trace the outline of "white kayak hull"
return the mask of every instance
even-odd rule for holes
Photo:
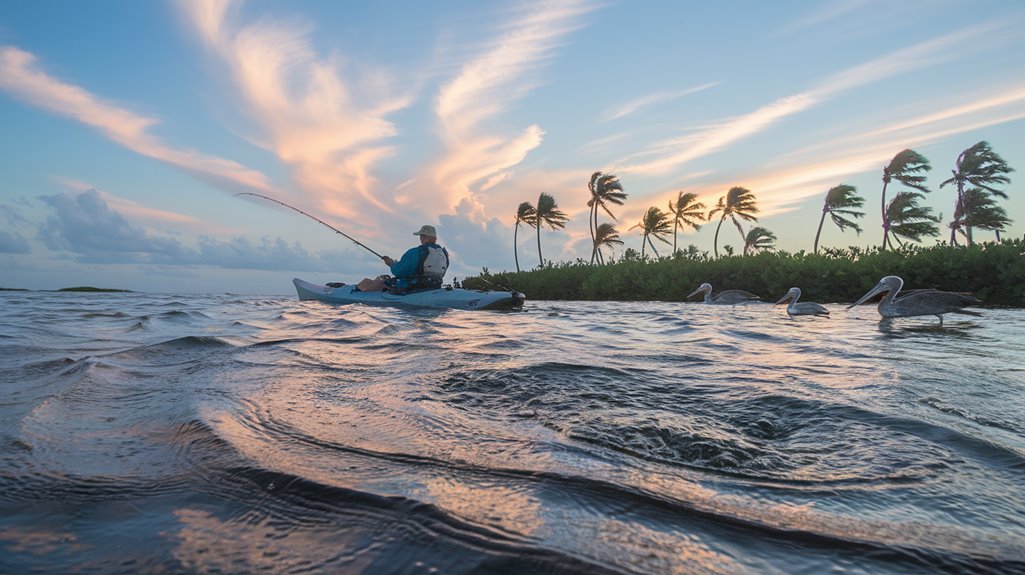
[[[387,291],[358,291],[355,285],[343,285],[339,287],[312,283],[296,278],[292,280],[301,301],[313,300],[341,304],[359,303],[380,306],[401,306],[474,310],[521,310],[526,296],[518,292],[506,291],[485,291],[446,287],[430,290],[415,291],[404,294],[394,294]]]

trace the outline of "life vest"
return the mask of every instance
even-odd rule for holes
[[[445,248],[435,245],[425,245],[421,247],[421,256],[417,271],[417,275],[425,277],[433,277],[442,278],[445,274],[449,265],[449,257]]]
[[[442,279],[447,271],[449,264],[449,257],[446,249],[440,246],[434,245],[422,245],[420,248],[420,261],[417,269],[415,285],[419,287],[440,287]]]

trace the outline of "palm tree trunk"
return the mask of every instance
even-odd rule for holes
[[[597,238],[597,201],[596,203],[592,197],[591,213],[589,213],[589,226],[591,233],[593,249],[592,250],[591,262],[592,266],[598,256],[597,251],[598,251]]]
[[[818,227],[814,242],[813,254],[817,254],[817,252],[821,231],[824,223],[824,219],[826,215],[829,211],[827,207],[824,207],[822,213]]]
[[[650,246],[651,246],[656,258],[660,257],[655,246],[651,240],[649,235],[648,240],[648,242]]]
[[[514,228],[514,258],[516,267],[516,271],[519,272],[520,270],[518,262],[518,251],[517,238],[518,232],[519,222],[517,222]]]
[[[677,250],[677,235],[679,224],[679,219],[676,219],[674,223],[674,229],[673,252],[674,257]]]
[[[881,247],[884,251],[886,249],[889,242],[888,238],[889,234],[889,222],[887,216],[886,194],[888,183],[888,179],[884,176],[884,185],[882,190],[881,209],[882,226],[884,231]]]
[[[540,231],[541,227],[541,223],[540,218],[537,224],[537,243],[539,255],[540,267],[542,269],[544,268],[543,259],[541,248]]]
[[[746,239],[745,234],[741,225],[735,217],[731,216],[731,219],[737,228],[741,238],[741,242],[746,244]]]
[[[642,239],[642,260],[645,254],[645,253],[647,237],[647,233],[645,233]]]
[[[714,237],[714,252],[717,259],[719,256],[717,248],[717,242],[720,229],[723,222],[726,216],[727,215],[723,214],[718,225],[717,226],[716,231]]]
[[[961,220],[965,221],[965,215],[963,212],[963,182],[957,179],[958,174],[955,170],[953,173],[957,182],[957,199],[955,203],[954,219],[957,223],[957,214],[961,214]],[[952,246],[958,245],[956,238],[957,227],[951,227],[951,237],[950,242]]]

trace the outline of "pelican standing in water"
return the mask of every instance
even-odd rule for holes
[[[688,299],[704,291],[704,303],[709,304],[730,305],[759,300],[758,296],[747,291],[734,289],[732,290],[725,290],[712,297],[712,286],[708,283],[703,283],[693,292],[687,296]]]
[[[929,289],[911,290],[902,294],[899,293],[903,286],[903,280],[896,276],[885,276],[872,289],[857,301],[849,306],[848,309],[861,304],[882,292],[886,294],[878,305],[879,314],[885,319],[929,315],[936,315],[939,319],[942,327],[944,313],[955,313],[982,317],[980,313],[962,309],[963,307],[981,304],[981,300],[966,294]]]
[[[829,312],[823,305],[812,302],[797,302],[801,295],[801,290],[797,287],[793,287],[781,298],[773,305],[779,305],[789,300],[790,302],[786,309],[788,315],[793,316],[800,315],[829,316]]]

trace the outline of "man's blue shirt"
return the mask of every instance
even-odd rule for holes
[[[437,243],[427,243],[411,248],[404,253],[401,258],[390,266],[391,273],[396,279],[395,287],[402,289],[412,287],[418,275],[422,254],[424,254],[428,248],[441,248]]]

